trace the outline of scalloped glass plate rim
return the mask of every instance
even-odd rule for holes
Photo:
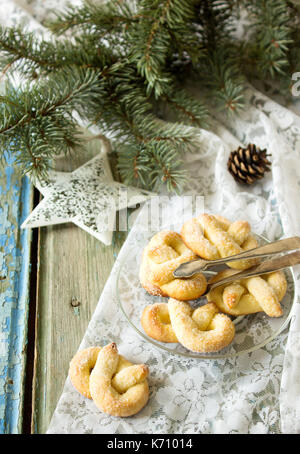
[[[287,268],[283,271],[289,271],[291,275],[293,283],[293,300],[291,304],[289,313],[278,330],[274,331],[272,335],[260,342],[254,346],[241,351],[230,353],[218,354],[218,356],[207,353],[200,353],[196,356],[197,352],[181,352],[173,351],[166,346],[157,342],[157,341],[148,336],[136,326],[127,314],[122,304],[119,289],[119,283],[122,271],[129,257],[124,258],[119,265],[116,282],[116,290],[117,300],[123,314],[128,322],[138,334],[142,338],[153,345],[159,350],[163,350],[175,356],[181,356],[195,360],[200,359],[226,359],[231,358],[258,350],[266,345],[278,336],[287,326],[291,320],[292,310],[296,300],[295,283],[295,276],[292,267]],[[256,234],[257,237],[269,243],[271,241],[261,235]]]

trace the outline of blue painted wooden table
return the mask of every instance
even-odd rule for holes
[[[72,223],[32,230],[21,230],[20,226],[40,197],[26,177],[22,177],[10,157],[6,155],[6,160],[0,163],[0,433],[45,433],[62,390],[68,372],[69,362],[77,350],[118,253],[126,237],[126,232],[115,232],[113,244],[108,247]],[[72,163],[62,161],[58,170],[72,171],[92,156],[77,156]]]
[[[21,176],[11,157],[7,153],[4,160],[0,164],[0,433],[20,433],[23,403],[23,387],[25,376],[27,333],[29,302],[30,257],[31,231],[21,230],[20,226],[31,210],[33,190],[28,178]]]

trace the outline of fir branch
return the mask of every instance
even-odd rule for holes
[[[91,26],[104,36],[107,33],[122,31],[126,27],[140,19],[141,15],[134,13],[134,9],[129,3],[118,0],[112,0],[106,3],[97,4],[91,1],[85,0],[82,6],[78,8],[69,3],[65,11],[63,12],[56,13],[56,18],[51,20],[45,21],[44,25],[50,29],[55,34],[62,34],[71,29],[80,30],[90,30]]]
[[[132,44],[132,50],[130,55],[131,61],[136,62],[137,68],[142,77],[146,78],[147,84],[147,93],[153,93],[157,98],[163,94],[167,89],[171,81],[166,66],[166,62],[170,46],[172,46],[172,39],[174,35],[184,37],[183,23],[185,31],[193,17],[194,0],[158,0],[154,1],[148,0],[144,0],[140,2],[140,8],[143,18],[148,17],[151,21],[142,19],[137,26],[132,28],[130,37]]]
[[[263,0],[257,0],[254,2],[245,2],[253,23],[250,35],[248,41],[248,48],[249,58],[256,61],[258,76],[263,77],[271,76],[273,79],[278,73],[283,75],[288,67],[288,58],[289,46],[291,43],[291,30],[289,24],[290,18],[286,1],[278,0],[274,0],[270,2]]]
[[[200,80],[203,87],[204,95],[208,89],[208,96],[203,95],[208,99],[208,103],[225,111],[230,115],[238,111],[243,108],[243,94],[245,83],[245,79],[240,62],[240,56],[239,47],[233,39],[233,34],[235,31],[235,22],[239,12],[239,1],[234,0],[230,1],[216,0],[209,1],[205,0],[199,2],[198,12],[196,20],[197,27],[196,28],[202,48],[202,53],[196,63],[193,63],[194,79]]]
[[[153,169],[150,175],[154,187],[160,184],[166,184],[167,188],[170,193],[174,191],[178,193],[182,190],[185,183],[187,175],[185,170],[182,169],[183,165],[183,161],[177,155],[177,159],[174,159],[174,153],[167,147],[165,143],[161,143],[158,147],[152,149],[152,157]]]
[[[17,70],[21,71],[23,75],[28,77],[37,76],[37,71],[41,71],[43,75],[65,67],[74,65],[83,68],[97,68],[101,69],[108,65],[114,64],[113,53],[108,52],[107,48],[99,43],[97,38],[94,34],[88,33],[75,38],[74,44],[67,40],[46,40],[42,37],[38,37],[33,33],[25,32],[19,28],[9,28],[5,29],[0,26],[0,68],[3,74]]]
[[[244,105],[244,98],[243,94],[245,87],[246,80],[244,76],[241,72],[235,50],[232,53],[232,49],[224,41],[224,45],[219,47],[217,50],[211,52],[203,62],[202,60],[196,75],[201,79],[204,85],[208,90],[209,103],[226,112],[231,115],[242,109]]]
[[[98,127],[117,141],[120,172],[125,182],[150,188],[163,182],[172,190],[178,190],[184,182],[184,174],[181,170],[183,153],[192,148],[197,136],[196,130],[188,125],[204,127],[208,116],[204,102],[213,102],[228,113],[234,114],[242,108],[245,82],[253,77],[273,78],[283,86],[290,84],[292,71],[299,70],[300,50],[299,28],[300,12],[294,2],[286,0],[169,0],[119,0],[98,4],[90,0],[85,0],[80,8],[70,6],[48,25],[60,37],[48,39],[26,32],[20,27],[0,28],[0,66],[2,79],[18,71],[26,83],[14,88],[8,84],[6,92],[0,97],[0,143],[3,148],[10,148],[16,155],[24,170],[42,174],[51,164],[51,159],[58,153],[68,153],[81,143],[73,113]],[[239,39],[235,36],[235,21],[244,7],[249,13],[249,31]],[[189,81],[192,74],[202,102],[187,93],[180,85]],[[157,118],[156,110],[166,106],[174,113],[174,123]],[[72,30],[72,38],[67,34]]]
[[[151,171],[150,158],[145,149],[142,145],[137,143],[138,144],[120,144],[115,150],[118,155],[118,169],[120,173],[122,179],[126,184],[143,187],[150,187],[150,181],[149,176]]]
[[[69,73],[62,71],[54,76],[31,87],[25,86],[23,90],[17,89],[7,83],[6,90],[6,95],[0,97],[2,102],[2,119],[0,129],[0,134],[12,132],[15,127],[19,127],[39,118],[48,117],[53,113],[61,112],[66,113],[70,113],[74,108],[79,109],[82,113],[85,109],[84,105],[88,97],[89,102],[99,94],[101,90],[97,73],[91,70],[83,71],[74,71],[73,69],[71,78]]]
[[[83,117],[85,116],[86,102],[92,103],[101,93],[101,83],[96,72],[89,70],[72,70],[72,77],[64,71],[58,72],[46,81],[39,82],[33,85],[17,89],[7,82],[6,86],[5,95],[1,96],[0,121],[0,137],[2,149],[11,149],[16,153],[18,162],[22,163],[25,172],[33,170],[37,174],[42,174],[49,165],[50,157],[62,152],[67,153],[81,142],[77,131],[78,126],[72,115],[74,108]]]
[[[168,104],[168,105],[176,114],[177,119],[181,121],[186,124],[190,124],[191,126],[200,127],[204,128],[208,126],[208,113],[207,108],[205,105],[189,95],[186,90],[184,90],[177,88],[176,90],[169,94],[164,95],[162,99]]]
[[[182,160],[179,154],[175,152],[168,142],[162,142],[156,143],[148,142],[146,145],[138,144],[136,146],[128,145],[119,146],[117,150],[118,156],[118,168],[123,181],[127,184],[143,187],[147,187],[156,188],[161,185],[165,184],[170,192],[180,192],[186,180],[186,173],[182,168]]]
[[[216,51],[218,47],[224,43],[224,41],[228,41],[230,37],[235,30],[234,22],[235,18],[234,10],[232,2],[217,0],[202,0],[199,5],[198,14],[197,16],[198,32],[201,37],[202,43],[207,52]]]

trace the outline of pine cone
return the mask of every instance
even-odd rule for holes
[[[240,147],[236,150],[231,152],[228,161],[227,166],[229,171],[237,182],[247,184],[253,184],[256,180],[261,179],[264,175],[264,173],[271,170],[270,167],[271,163],[266,157],[268,156],[266,150],[267,149],[261,150],[253,144],[248,144],[247,148],[242,148]]]

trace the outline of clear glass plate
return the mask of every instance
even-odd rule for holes
[[[143,329],[140,321],[143,309],[147,305],[159,302],[167,302],[168,298],[153,296],[147,293],[141,285],[139,279],[139,272],[142,255],[142,251],[154,233],[148,234],[144,244],[139,251],[132,250],[121,264],[117,278],[117,294],[118,302],[123,313],[130,324],[140,336],[158,348],[169,352],[176,355],[199,359],[213,359],[228,358],[236,356],[242,353],[253,351],[262,347],[272,340],[288,325],[291,315],[291,311],[295,298],[295,280],[292,268],[285,269],[284,272],[288,283],[286,295],[281,303],[283,310],[283,315],[278,318],[274,318],[267,316],[264,312],[232,318],[235,324],[236,332],[235,336],[231,344],[225,348],[217,352],[209,353],[203,353],[193,352],[187,349],[179,343],[163,343],[153,339],[146,334]],[[190,302],[193,306],[197,306],[207,303],[206,296],[195,301]],[[261,245],[269,241],[261,236],[257,236]]]

